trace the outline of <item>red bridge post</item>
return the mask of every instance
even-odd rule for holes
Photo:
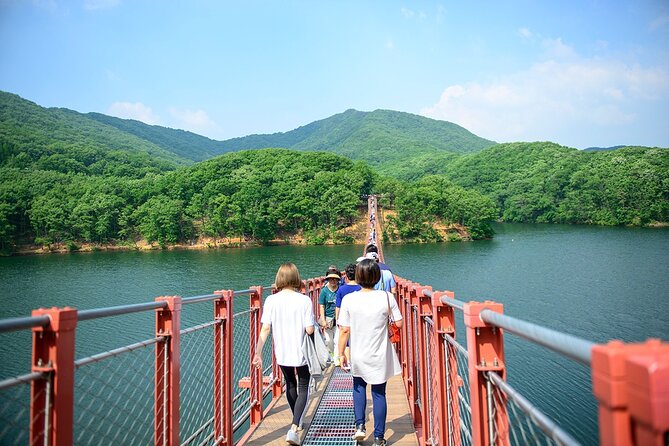
[[[612,341],[606,344],[595,346],[592,351],[592,370],[593,392],[599,403],[599,428],[601,445],[610,446],[645,445],[665,445],[669,434],[669,344],[656,340],[650,340],[644,343],[634,344],[625,344],[619,341]]]
[[[263,401],[264,379],[263,377],[264,369],[255,367],[250,361],[250,394],[251,403],[250,422],[252,426],[260,422],[263,417]],[[250,328],[249,332],[250,338],[250,358],[253,359],[256,353],[256,346],[261,327],[262,306],[261,305],[263,290],[262,286],[251,287],[250,300],[250,306],[251,312],[249,316],[250,320]],[[263,351],[257,352],[262,356]]]
[[[33,311],[32,317],[48,315],[51,322],[45,327],[33,327],[32,372],[44,372],[49,374],[48,378],[31,381],[30,432],[30,444],[48,444],[54,446],[72,445],[73,441],[73,428],[75,332],[77,323],[77,310],[69,307],[60,309],[55,307],[50,309],[41,308]],[[47,401],[51,404],[46,408]],[[49,429],[44,431],[47,424]],[[48,419],[50,423],[44,423]]]
[[[179,446],[180,368],[180,329],[181,297],[177,296],[157,297],[155,300],[167,302],[167,308],[156,308],[156,336],[163,336],[167,338],[164,342],[157,343],[155,351],[154,402],[154,445]]]
[[[422,437],[422,444],[428,444],[431,436],[430,425],[430,408],[428,407],[430,400],[430,393],[428,371],[428,363],[430,360],[427,355],[427,342],[426,329],[427,325],[424,318],[432,315],[430,299],[425,294],[426,291],[432,291],[431,287],[418,285],[415,288],[418,316],[417,329],[415,334],[418,339],[419,366],[417,371],[420,375],[420,399],[421,403],[420,424],[422,428],[420,432]]]
[[[402,377],[408,389],[408,366],[407,362],[408,342],[408,337],[407,335],[409,327],[408,325],[409,321],[409,314],[406,294],[405,279],[396,276],[396,287],[398,306],[404,322],[404,327],[401,331],[401,342],[397,349],[398,355],[402,370]]]
[[[233,384],[233,300],[234,292],[230,290],[214,291],[222,297],[215,301],[214,318],[222,322],[215,325],[214,338],[214,439],[219,445],[232,446],[234,442],[233,437],[233,406],[232,402]]]
[[[489,418],[488,396],[494,401],[494,395],[489,395],[484,374],[488,371],[495,371],[505,380],[505,368],[503,334],[501,329],[488,325],[480,319],[480,313],[486,309],[503,314],[503,305],[495,302],[485,301],[464,303],[464,319],[467,332],[467,344],[469,368],[470,400],[472,419],[472,443],[476,445],[488,445],[493,444],[491,426],[495,426],[497,430],[497,438],[495,444],[508,445],[508,417],[505,404],[497,407],[494,421]]]
[[[414,312],[418,313],[418,305],[416,292],[413,284],[410,282],[406,284],[407,288],[407,292],[406,297],[408,301],[407,328],[407,341],[408,346],[407,353],[407,362],[409,373],[407,390],[412,418],[413,423],[416,428],[422,427],[422,418],[418,401],[419,397],[417,387],[419,378],[417,377],[418,367],[417,358],[419,354],[417,350],[417,339],[419,327],[414,319]]]
[[[447,355],[446,351],[450,351],[450,346],[444,337],[449,336],[455,340],[455,317],[453,308],[441,302],[441,297],[454,298],[454,293],[449,291],[443,292],[434,292],[432,296],[432,308],[437,349],[436,354],[438,367],[436,368],[437,384],[437,420],[441,420],[438,441],[438,445],[461,444],[459,423],[460,421],[458,393],[459,380],[458,376],[457,359],[453,354]]]

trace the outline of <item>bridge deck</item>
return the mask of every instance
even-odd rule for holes
[[[418,446],[418,440],[414,429],[404,386],[400,375],[388,380],[387,391],[387,401],[388,409],[386,425],[386,438],[390,445]],[[263,420],[244,444],[249,445],[286,445],[285,438],[292,419],[291,413],[284,393],[271,407]],[[304,431],[301,436],[303,442],[305,438],[324,392],[333,373],[332,366],[324,379],[319,382],[315,394],[310,397],[307,412],[304,418]],[[367,411],[366,425],[368,434],[366,439],[360,443],[364,445],[373,444],[373,424],[372,403],[368,386]],[[354,419],[352,417],[349,424],[353,432]],[[349,444],[355,444],[352,440]]]

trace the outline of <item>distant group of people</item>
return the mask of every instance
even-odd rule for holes
[[[380,261],[377,244],[368,244],[365,249],[365,255],[345,267],[342,273],[334,264],[328,268],[325,275],[327,283],[321,290],[318,303],[319,319],[314,318],[310,298],[299,292],[301,285],[299,272],[294,264],[286,263],[280,266],[275,279],[276,292],[265,299],[261,321],[262,325],[253,362],[256,367],[262,367],[261,351],[267,338],[272,330],[276,359],[285,378],[287,399],[293,415],[292,424],[286,436],[286,443],[299,446],[301,425],[307,402],[310,376],[308,361],[302,349],[305,336],[315,334],[315,327],[319,327],[333,363],[349,371],[353,376],[353,394],[355,417],[355,432],[352,439],[359,441],[366,437],[365,418],[367,384],[371,385],[374,419],[374,445],[385,445],[386,396],[386,382],[393,376],[401,373],[401,368],[395,351],[388,338],[388,321],[390,316],[401,329],[403,321],[394,295],[396,286],[392,271]]]

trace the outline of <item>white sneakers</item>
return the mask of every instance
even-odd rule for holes
[[[299,446],[301,444],[300,439],[300,437],[298,433],[292,430],[292,427],[288,432],[286,438],[286,442],[289,444],[293,445],[297,445]]]
[[[357,425],[356,426],[356,430],[352,438],[354,440],[359,441],[363,441],[366,436],[366,432],[365,427],[363,424],[359,424]]]

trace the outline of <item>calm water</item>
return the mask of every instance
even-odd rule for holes
[[[497,235],[493,241],[422,245],[386,246],[385,253],[387,262],[397,274],[440,290],[453,290],[459,300],[494,300],[503,303],[506,314],[597,342],[615,339],[638,341],[651,337],[669,339],[669,230],[570,226],[505,224],[496,226]],[[322,274],[331,262],[342,267],[360,254],[361,246],[333,247],[276,247],[211,251],[93,253],[7,258],[0,259],[0,318],[29,315],[32,309],[42,306],[72,306],[83,309],[151,301],[156,295],[194,296],[220,289],[245,289],[252,285],[271,284],[278,264],[288,260],[295,262],[305,278]],[[506,349],[509,382],[586,444],[596,443],[596,413],[588,369],[507,334]],[[152,336],[153,316],[149,313],[81,323],[77,336],[78,358]],[[0,379],[28,371],[30,337],[26,332],[0,336]],[[184,325],[208,318],[212,311],[208,308],[200,314],[184,314]]]

